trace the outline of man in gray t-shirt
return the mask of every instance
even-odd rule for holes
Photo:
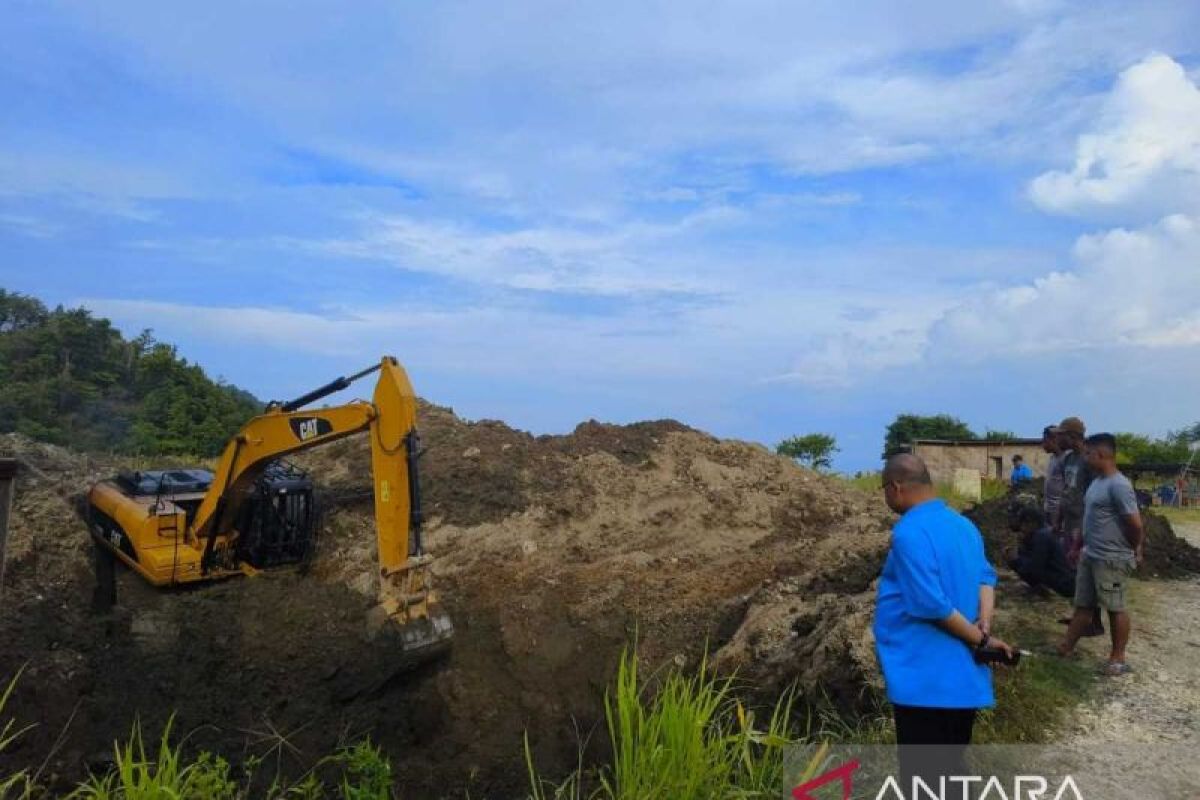
[[[1131,516],[1140,518],[1135,491],[1130,481],[1120,471],[1110,475],[1101,475],[1093,480],[1085,494],[1083,525],[1084,547],[1084,556],[1096,560],[1117,562],[1132,566],[1136,560],[1136,554],[1125,534],[1122,519]]]
[[[1108,661],[1102,671],[1113,677],[1131,671],[1124,658],[1131,628],[1130,616],[1126,608],[1126,587],[1133,569],[1143,559],[1144,531],[1132,485],[1118,470],[1116,464],[1116,439],[1110,434],[1098,434],[1087,438],[1085,453],[1088,467],[1095,476],[1084,495],[1083,512],[1083,532],[1084,548],[1077,569],[1074,603],[1075,611],[1065,639],[1059,647],[1060,654],[1069,655],[1092,619],[1092,608],[1098,603],[1109,612],[1112,648]]]

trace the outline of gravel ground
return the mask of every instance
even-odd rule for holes
[[[1093,697],[1079,708],[1063,731],[1062,744],[1081,755],[1089,773],[1112,789],[1105,797],[1155,798],[1160,797],[1193,797],[1200,786],[1200,766],[1195,757],[1200,740],[1200,630],[1195,623],[1200,617],[1200,577],[1174,581],[1137,582],[1133,607],[1133,631],[1128,657],[1136,672],[1120,678],[1101,678]],[[1080,649],[1084,656],[1100,662],[1108,654],[1108,639],[1083,640]],[[1200,546],[1200,520],[1173,524],[1177,534]],[[1149,776],[1130,780],[1130,775]]]

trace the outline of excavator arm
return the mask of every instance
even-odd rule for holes
[[[405,652],[418,654],[449,642],[453,630],[448,618],[440,611],[431,578],[431,558],[423,552],[417,465],[420,444],[416,426],[416,396],[406,373],[394,357],[384,356],[378,364],[347,378],[341,378],[288,403],[271,403],[266,412],[247,423],[224,449],[209,489],[189,526],[188,537],[198,544],[203,542],[202,568],[207,570],[235,547],[238,534],[233,525],[257,478],[273,460],[366,430],[370,439],[380,586],[379,604],[371,615],[378,628],[399,632]],[[358,400],[342,405],[310,410],[301,407],[332,393],[375,371],[380,372],[371,403]]]

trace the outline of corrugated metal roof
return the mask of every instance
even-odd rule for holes
[[[1029,446],[1040,446],[1043,440],[1039,438],[1022,438],[1020,439],[992,440],[970,439],[954,440],[920,439],[913,440],[912,444],[919,445],[970,446],[1004,446],[1008,445]]]

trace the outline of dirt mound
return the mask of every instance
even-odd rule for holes
[[[598,453],[610,454],[627,466],[645,465],[667,434],[683,432],[699,433],[675,421],[643,422],[622,426],[591,421],[580,424],[571,435],[537,437],[493,420],[463,421],[450,409],[422,401],[418,409],[424,454],[420,460],[422,495],[426,514],[452,525],[468,526],[500,521],[535,504],[553,512],[577,511],[594,487],[587,481],[581,481],[572,466],[578,458]],[[334,507],[359,504],[368,509],[372,498],[369,476],[363,471],[370,445],[361,437],[333,444],[300,457],[298,461],[322,480],[328,500]]]
[[[1170,579],[1181,578],[1200,573],[1200,550],[1175,533],[1168,519],[1149,510],[1142,513],[1147,535],[1144,560],[1137,574],[1143,577]],[[997,498],[977,505],[965,513],[982,531],[989,559],[995,564],[1002,564],[1004,550],[1017,544],[1017,535],[1008,529],[1008,498]]]
[[[39,591],[44,592],[77,583],[89,574],[87,542],[78,519],[87,486],[106,472],[104,463],[59,447],[34,441],[18,434],[0,435],[0,456],[19,459],[19,466],[10,518],[6,565],[6,581],[28,582]]]
[[[285,572],[179,592],[155,592],[127,574],[120,581],[122,612],[104,621],[90,616],[86,532],[63,497],[116,466],[48,450],[39,477],[22,476],[16,515],[30,545],[6,580],[0,674],[31,662],[12,711],[40,725],[9,758],[25,764],[42,758],[73,716],[49,768],[69,777],[127,731],[136,714],[153,726],[175,711],[181,729],[199,729],[192,741],[234,757],[271,748],[285,770],[310,762],[345,739],[370,734],[391,756],[410,796],[515,796],[522,786],[521,740],[527,730],[539,763],[550,770],[574,764],[581,735],[592,733],[587,755],[600,755],[602,698],[620,649],[635,638],[646,664],[696,665],[707,649],[721,668],[736,669],[769,692],[793,682],[851,699],[874,671],[868,628],[871,588],[886,548],[887,512],[878,500],[803,469],[755,444],[718,440],[669,420],[621,427],[587,422],[570,435],[534,437],[494,421],[464,422],[442,407],[423,405],[419,416],[427,453],[420,463],[429,521],[426,539],[457,634],[450,657],[402,680],[387,682],[389,653],[367,637],[363,620],[374,595],[375,556],[367,443],[360,438],[331,445],[301,458],[330,500],[312,576]],[[287,733],[289,746],[278,746],[270,731]],[[32,561],[28,551],[64,555]]]
[[[1166,578],[1180,578],[1200,573],[1200,550],[1189,542],[1176,534],[1168,518],[1152,512],[1142,513],[1147,537],[1145,549],[1145,559],[1138,573],[1153,577]]]

